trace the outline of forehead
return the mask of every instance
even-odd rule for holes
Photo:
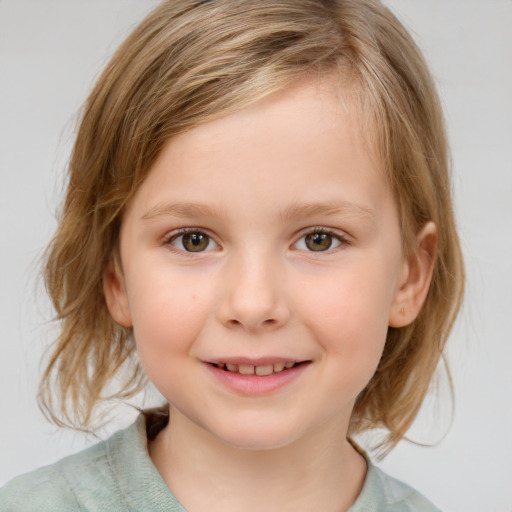
[[[269,199],[278,189],[284,202],[315,201],[322,195],[333,195],[329,189],[336,183],[343,188],[342,195],[353,196],[356,190],[360,195],[363,189],[371,196],[384,192],[382,168],[367,134],[363,134],[365,123],[357,96],[352,89],[340,86],[339,82],[331,77],[324,80],[306,79],[270,95],[238,112],[196,127],[171,139],[158,156],[136,196],[148,206],[166,200],[166,196],[179,190],[182,198],[211,202],[228,187],[234,194],[247,196],[247,201]]]
[[[362,93],[357,85],[349,83],[342,77],[331,74],[323,78],[304,77],[296,83],[271,94],[234,114],[224,116],[212,122],[205,123],[173,137],[166,145],[152,168],[158,167],[158,161],[172,153],[176,159],[194,154],[199,160],[201,156],[222,156],[227,146],[234,155],[239,147],[234,141],[258,140],[260,145],[285,154],[288,148],[286,137],[307,142],[301,150],[313,152],[328,149],[328,145],[315,144],[325,135],[331,133],[335,137],[343,138],[355,150],[364,151],[378,170],[382,167],[377,155],[373,125],[370,121],[368,102],[362,100]],[[282,144],[275,144],[279,139]]]

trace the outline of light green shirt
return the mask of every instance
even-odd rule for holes
[[[16,478],[0,490],[0,512],[64,512],[85,511],[132,512],[136,511],[187,512],[173,495],[162,479],[148,455],[145,418],[142,414],[132,426],[118,432],[105,441],[77,454],[63,459],[55,464]],[[388,476],[368,460],[368,471],[361,494],[348,512],[441,512],[421,495],[405,484]]]

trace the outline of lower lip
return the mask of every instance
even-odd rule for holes
[[[214,376],[227,388],[239,394],[254,396],[270,394],[288,385],[299,377],[311,363],[307,362],[286,370],[265,376],[259,376],[254,374],[246,375],[228,371],[207,363],[207,366]]]

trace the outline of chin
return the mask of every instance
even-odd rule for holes
[[[277,425],[263,425],[260,423],[249,425],[240,425],[239,428],[216,433],[211,432],[218,440],[231,447],[239,450],[256,451],[265,451],[283,448],[292,444],[301,438],[301,434],[283,426]]]

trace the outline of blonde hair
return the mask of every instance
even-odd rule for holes
[[[355,84],[372,119],[371,137],[375,137],[398,204],[405,252],[411,248],[415,236],[428,220],[438,225],[439,245],[432,283],[420,316],[406,328],[390,328],[383,355],[374,377],[357,399],[352,417],[351,434],[381,426],[389,432],[384,444],[389,450],[403,437],[416,416],[429,387],[463,298],[464,270],[451,199],[448,150],[442,112],[433,81],[419,49],[396,17],[377,0],[171,0],[161,3],[129,36],[111,59],[86,102],[69,166],[69,183],[58,229],[46,252],[45,282],[62,325],[42,381],[39,398],[43,409],[55,422],[85,428],[91,423],[94,406],[108,397],[105,391],[121,368],[124,378],[114,396],[131,397],[144,386],[145,378],[136,357],[131,331],[115,324],[108,313],[102,289],[102,272],[116,250],[121,211],[137,189],[165,143],[176,134],[241,109],[310,73],[340,72],[341,78]]]

